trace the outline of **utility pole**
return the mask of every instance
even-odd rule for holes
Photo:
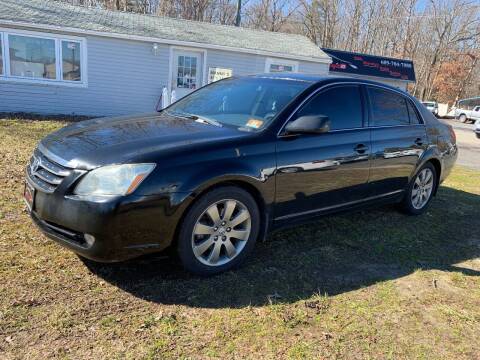
[[[242,0],[237,0],[237,10],[235,22],[235,26],[239,27],[241,23],[241,14]]]

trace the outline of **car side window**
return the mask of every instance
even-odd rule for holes
[[[337,86],[323,91],[316,95],[304,106],[296,113],[296,118],[303,116],[321,115],[328,116],[331,122],[331,130],[358,128],[362,127],[363,119],[360,86],[352,86]]]
[[[372,126],[384,126],[407,125],[410,123],[409,112],[408,112],[406,99],[402,96],[394,92],[378,88],[368,87],[368,93],[373,123]]]
[[[406,100],[407,104],[408,112],[410,120],[410,124],[420,124],[423,122],[421,122],[417,112],[414,107],[410,100]]]

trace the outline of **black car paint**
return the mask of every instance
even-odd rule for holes
[[[311,82],[311,86],[290,103],[267,128],[261,131],[244,131],[228,126],[218,127],[160,113],[140,116],[89,120],[66,127],[44,138],[39,145],[39,150],[52,160],[74,170],[51,195],[37,190],[32,218],[48,236],[85,257],[99,261],[119,261],[146,253],[162,250],[172,244],[184,213],[198,196],[213,187],[228,183],[240,186],[251,192],[259,203],[263,218],[263,237],[269,230],[330,212],[378,202],[400,200],[411,178],[424,163],[431,159],[440,171],[440,182],[447,176],[456,158],[456,145],[451,141],[448,127],[442,124],[414,98],[401,92],[414,102],[424,122],[420,125],[354,129],[311,135],[290,135],[282,132],[283,126],[298,107],[315,92],[325,87],[349,83],[378,86],[398,92],[395,88],[362,80],[289,74],[289,78]],[[109,164],[138,162],[158,164],[154,170],[133,194],[100,199],[79,197],[73,194],[73,189],[83,175],[89,170]],[[93,247],[80,240],[86,233],[96,237]],[[364,103],[364,123],[368,123],[369,114]],[[270,75],[265,76],[282,78],[286,75]],[[423,139],[421,144],[416,143],[417,138]],[[358,145],[365,145],[359,151]]]

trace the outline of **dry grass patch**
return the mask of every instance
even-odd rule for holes
[[[421,217],[407,217],[391,207],[340,215],[272,234],[267,242],[258,244],[255,254],[242,269],[208,279],[195,278],[184,272],[173,259],[155,256],[115,265],[96,265],[82,262],[78,257],[47,239],[34,227],[23,209],[22,193],[24,168],[37,140],[65,123],[52,121],[0,120],[0,359],[84,358],[153,359],[185,358],[204,359],[246,358],[254,359],[303,358],[333,359],[408,358],[480,359],[478,335],[480,331],[480,173],[458,167],[440,190],[429,211]]]

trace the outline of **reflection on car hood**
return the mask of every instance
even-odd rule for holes
[[[169,116],[162,113],[155,113],[146,115],[109,118],[102,118],[84,121],[67,126],[45,137],[39,144],[39,149],[53,160],[69,167],[92,168],[102,165],[132,161],[141,154],[160,151],[176,147],[189,146],[212,141],[243,136],[249,134],[232,128],[204,124],[187,119]]]

